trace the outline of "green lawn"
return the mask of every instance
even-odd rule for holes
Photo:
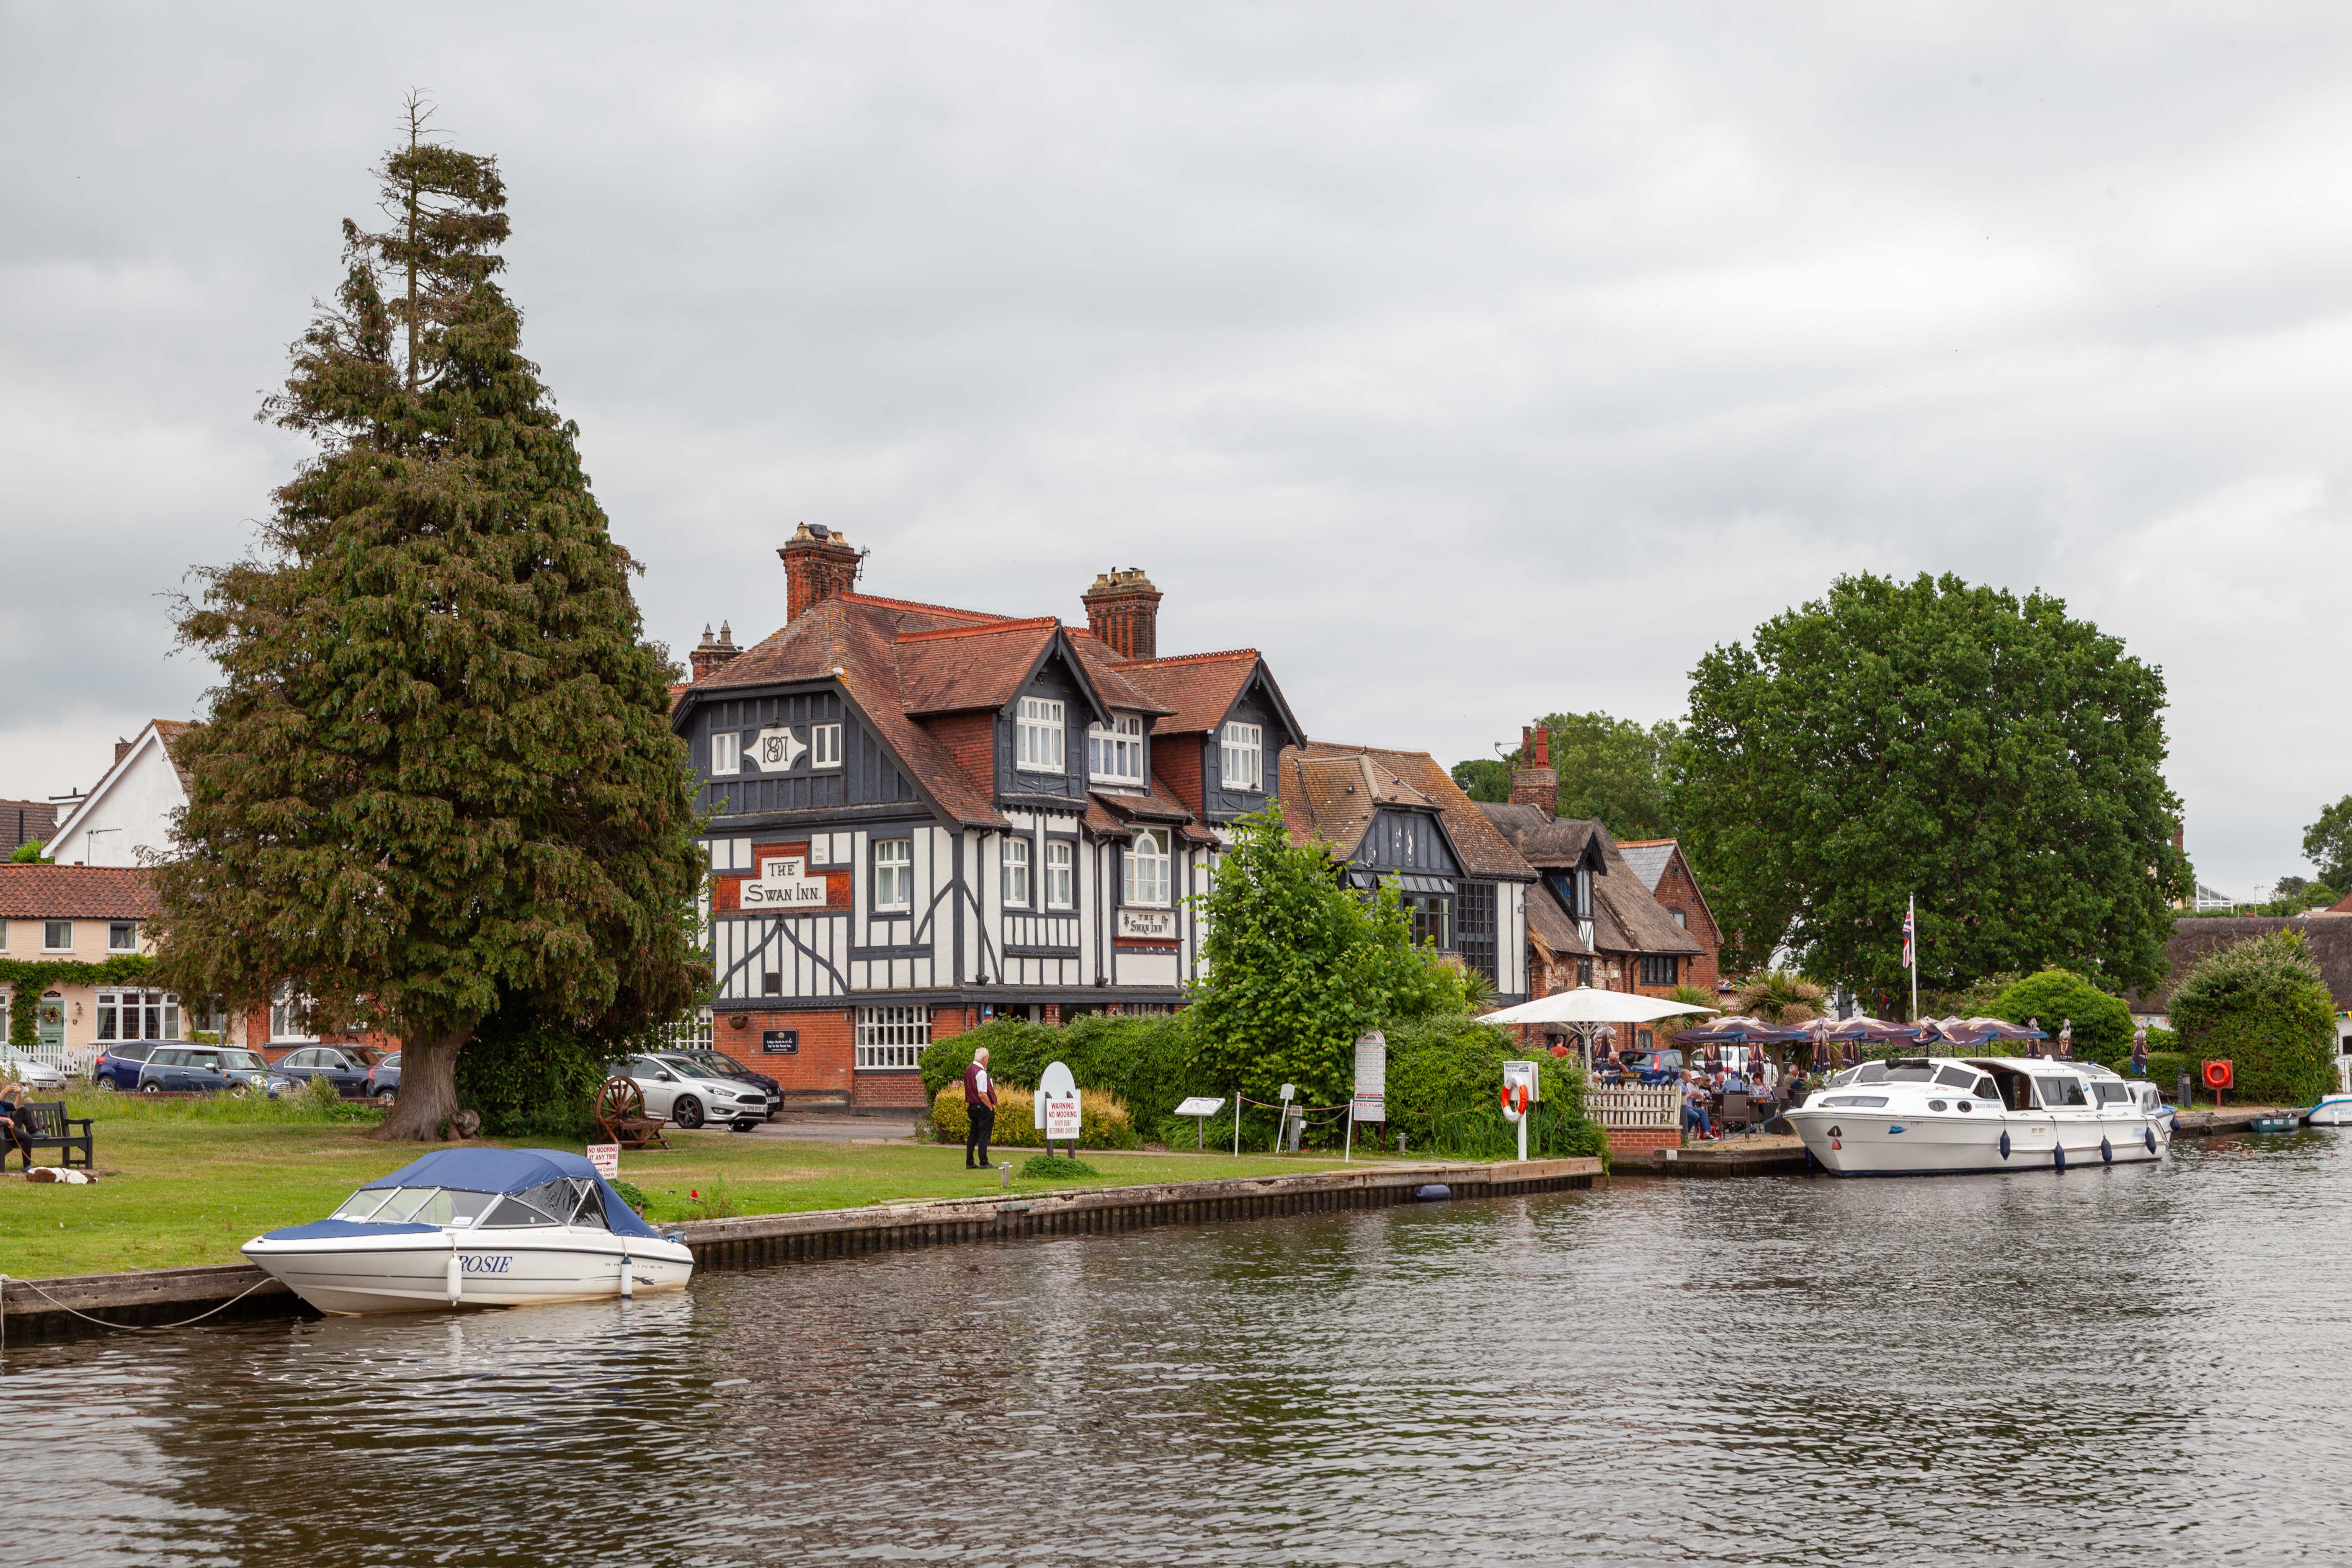
[[[77,1093],[72,1113],[95,1116],[99,1183],[84,1186],[37,1184],[17,1178],[14,1158],[0,1188],[0,1272],[27,1278],[239,1261],[236,1247],[262,1230],[323,1217],[353,1189],[407,1163],[431,1145],[387,1145],[367,1136],[375,1115],[346,1107],[333,1121],[307,1105],[153,1102]],[[823,1143],[715,1133],[673,1133],[674,1151],[624,1153],[620,1176],[646,1192],[657,1222],[693,1217],[716,1194],[731,1213],[748,1215],[846,1207],[899,1199],[962,1195],[999,1190],[997,1175],[963,1171],[961,1147]],[[1128,1184],[1334,1168],[1340,1163],[1325,1157],[1228,1156],[1086,1151],[1082,1157],[1102,1175],[1062,1185]],[[1043,1191],[1050,1184],[1019,1178],[1019,1168],[1036,1151],[1011,1150],[1015,1191]]]

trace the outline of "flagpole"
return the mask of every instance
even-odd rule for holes
[[[1906,918],[1906,952],[1910,960],[1911,976],[1911,1021],[1916,1025],[1918,1009],[1917,959],[1918,939],[1916,922],[1916,894],[1909,895]]]

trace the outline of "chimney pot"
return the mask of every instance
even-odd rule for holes
[[[1150,660],[1156,658],[1156,616],[1162,596],[1140,566],[1101,573],[1082,596],[1091,635],[1126,659]]]
[[[712,674],[737,657],[740,651],[732,642],[730,631],[723,621],[720,631],[715,639],[707,625],[700,645],[692,651],[689,659],[693,680],[699,681]]]
[[[1548,818],[1557,816],[1559,782],[1557,773],[1549,763],[1548,730],[1540,724],[1523,727],[1523,742],[1520,756],[1521,764],[1512,772],[1509,802],[1539,809]]]

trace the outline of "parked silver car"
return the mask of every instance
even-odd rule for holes
[[[683,1130],[699,1129],[708,1121],[722,1121],[744,1130],[765,1121],[769,1100],[763,1087],[740,1080],[713,1077],[708,1069],[681,1055],[663,1053],[631,1057],[619,1065],[618,1073],[634,1080],[644,1095],[647,1117],[671,1121]]]

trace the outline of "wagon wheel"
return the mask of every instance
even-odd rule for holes
[[[621,1076],[606,1079],[599,1090],[593,1114],[597,1125],[612,1141],[618,1141],[620,1131],[626,1122],[644,1119],[645,1106],[642,1089],[631,1079]]]

